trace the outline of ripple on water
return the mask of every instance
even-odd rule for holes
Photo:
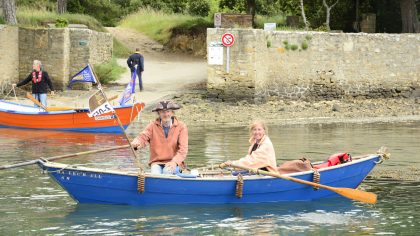
[[[294,203],[204,206],[167,206],[145,207],[78,205],[54,182],[46,175],[42,175],[36,166],[0,172],[0,235],[27,234],[89,234],[93,235],[156,234],[167,234],[169,229],[173,234],[186,235],[233,235],[237,234],[300,235],[310,234],[315,235],[367,234],[382,235],[416,235],[420,230],[420,212],[414,207],[420,205],[420,182],[404,180],[408,166],[420,168],[419,153],[420,123],[406,124],[334,125],[310,126],[270,126],[270,135],[280,162],[306,155],[313,160],[323,160],[331,153],[338,151],[349,151],[354,155],[374,152],[382,143],[388,146],[392,155],[391,159],[376,168],[384,173],[397,169],[396,174],[403,176],[401,181],[391,178],[378,178],[365,180],[361,187],[378,194],[378,204],[372,206],[342,199]],[[0,152],[5,153],[0,160],[0,165],[33,159],[39,156],[51,156],[80,151],[92,150],[101,147],[124,143],[121,136],[90,134],[84,134],[79,138],[58,134],[48,139],[49,133],[33,131],[23,131],[21,137],[13,131],[8,133],[0,132],[0,141],[7,141],[7,145],[0,145]],[[248,131],[241,127],[189,127],[190,145],[188,165],[201,166],[243,156],[247,152]],[[73,163],[125,168],[131,166],[133,162],[128,150],[124,150],[63,160],[64,163]],[[143,160],[147,160],[148,150],[141,153]],[[26,140],[29,135],[43,138]]]

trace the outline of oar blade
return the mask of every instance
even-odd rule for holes
[[[377,200],[377,195],[373,193],[367,192],[361,190],[349,188],[334,188],[334,191],[339,194],[345,197],[362,202],[372,204],[376,204]]]

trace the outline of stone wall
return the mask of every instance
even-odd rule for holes
[[[226,101],[233,101],[245,99],[261,102],[271,99],[328,99],[353,98],[403,97],[420,96],[420,34],[358,34],[311,32],[295,32],[234,29],[208,29],[207,43],[220,41],[221,35],[226,32],[232,32],[236,37],[235,43],[230,49],[230,73],[226,73],[226,47],[224,51],[224,65],[208,65],[208,91],[211,98]]]
[[[4,27],[0,29],[0,52],[8,51],[8,54],[1,53],[0,58],[0,64],[3,71],[7,71],[7,77],[0,78],[0,83],[11,83],[8,81],[16,82],[25,78],[31,72],[33,60],[41,60],[44,68],[49,74],[56,89],[64,89],[67,85],[70,77],[76,73],[88,64],[97,64],[109,61],[112,57],[112,36],[108,33],[98,32],[87,29],[57,28],[41,29]]]
[[[248,28],[252,28],[252,15],[248,14],[234,14],[222,13],[221,16],[221,28],[230,28],[237,27]]]
[[[60,89],[66,86],[69,76],[69,32],[67,28],[59,29],[34,29],[20,28],[19,31],[19,76],[20,80],[25,79],[32,70],[33,60],[39,60],[42,62],[43,70],[47,71],[56,89]]]
[[[98,32],[87,29],[70,29],[70,65],[71,63],[70,76],[75,74],[82,69],[88,64],[94,65],[103,63],[109,61],[112,56],[113,43],[111,34]],[[79,84],[76,84],[71,88],[76,89],[84,88],[82,89],[90,88],[91,84],[83,83]]]
[[[0,93],[7,93],[10,91],[11,85],[14,82],[18,79],[19,61],[18,44],[16,43],[18,39],[18,28],[2,25],[0,25],[0,70],[2,75],[0,77]]]

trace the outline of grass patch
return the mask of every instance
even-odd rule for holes
[[[124,67],[119,65],[118,65],[117,61],[114,57],[110,62],[103,64],[98,64],[94,65],[94,68],[97,75],[99,79],[102,84],[107,84],[114,81],[118,80],[121,74],[122,74],[128,69]]]
[[[129,15],[122,20],[121,21],[119,26],[132,29],[143,33],[149,37],[165,45],[170,40],[172,29],[181,27],[186,29],[196,27],[203,24],[207,25],[209,21],[201,17],[197,17],[185,14],[167,13],[160,11],[154,10],[150,8],[144,8],[134,13]]]
[[[71,24],[84,24],[90,29],[101,32],[106,32],[105,28],[101,24],[101,23],[94,18],[90,16],[81,14],[72,14],[68,13],[60,15],[54,12],[43,10],[36,10],[28,8],[17,8],[17,19],[19,26],[28,27],[45,27],[45,23],[51,23],[56,24],[57,19],[61,19],[66,20]]]
[[[132,52],[132,51],[118,40],[119,39],[113,38],[113,56],[117,58],[125,58],[129,56]]]

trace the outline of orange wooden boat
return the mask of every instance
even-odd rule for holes
[[[122,131],[115,119],[113,114],[109,113],[94,117],[88,117],[89,109],[78,109],[62,111],[45,112],[44,110],[37,107],[23,105],[2,100],[0,100],[0,126],[7,127],[29,129],[38,129],[83,132],[108,133],[122,133]],[[133,121],[144,107],[144,103],[134,103],[136,104],[114,107],[114,108],[125,129]]]

